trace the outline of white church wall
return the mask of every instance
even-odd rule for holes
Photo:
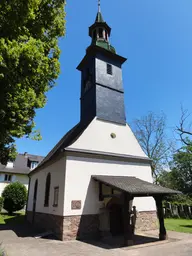
[[[91,179],[91,175],[103,175],[126,176],[134,176],[143,180],[150,182],[152,182],[151,169],[149,165],[145,164],[136,163],[120,162],[111,161],[86,158],[81,158],[71,156],[67,157],[66,172],[65,198],[64,201],[64,215],[66,216],[86,214],[96,214],[99,212],[99,208],[101,204],[98,198],[98,183],[97,183]],[[151,211],[156,210],[154,198],[150,197],[144,198],[135,198],[133,203],[136,207],[138,211]],[[81,210],[71,210],[71,200],[81,200],[82,206]]]
[[[124,126],[109,122],[102,121],[95,118],[90,124],[87,128],[78,139],[78,140],[73,143],[69,148],[82,149],[91,150],[121,154],[125,154],[135,156],[146,157],[145,153],[144,153],[139,144],[133,133],[128,125]],[[112,133],[116,134],[116,138],[111,138]]]
[[[37,178],[38,180],[38,184],[36,208],[36,212],[43,213],[53,214],[58,215],[63,215],[64,190],[64,186],[66,159],[64,156],[63,158],[39,171],[39,172],[35,173],[31,176],[31,180],[29,192],[28,207],[27,211],[32,211],[33,209],[33,202],[34,188],[36,180]],[[51,175],[50,198],[49,196],[49,206],[47,207],[44,206],[45,192],[45,188],[46,178],[48,174],[49,172]],[[58,206],[56,207],[53,206],[54,194],[54,189],[55,187],[59,187],[59,197]]]

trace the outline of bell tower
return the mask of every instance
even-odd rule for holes
[[[86,50],[86,54],[85,56],[77,68],[81,73],[81,121],[85,124],[89,122],[96,117],[101,120],[117,123],[122,125],[126,124],[124,101],[124,94],[122,78],[122,65],[126,60],[125,58],[117,54],[115,48],[110,43],[111,28],[108,25],[104,20],[100,8],[100,0],[99,2],[99,7],[94,24],[89,27],[89,35],[91,38],[91,45]]]

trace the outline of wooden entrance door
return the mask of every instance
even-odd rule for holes
[[[114,204],[110,206],[110,231],[113,236],[115,236],[122,235],[123,233],[123,218],[122,205],[118,204]]]
[[[33,203],[33,211],[32,224],[34,224],[35,219],[36,205],[37,196],[38,184],[38,180],[36,180],[34,188]]]

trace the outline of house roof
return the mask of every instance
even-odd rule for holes
[[[30,171],[29,165],[29,161],[35,161],[39,163],[43,160],[44,157],[36,155],[31,155],[33,154],[24,153],[26,154],[18,154],[14,162],[13,163],[13,168],[9,167],[4,166],[6,165],[1,165],[0,163],[0,172],[9,173],[20,174],[24,174],[28,175]]]
[[[129,193],[130,195],[137,196],[150,196],[161,195],[178,194],[182,192],[178,191],[177,191],[167,188],[139,179],[135,177],[127,176],[105,176],[99,175],[101,176],[92,176],[93,179],[111,187],[118,190]]]

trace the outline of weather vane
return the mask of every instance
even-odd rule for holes
[[[100,13],[101,9],[101,2],[102,1],[98,0],[98,10]]]

